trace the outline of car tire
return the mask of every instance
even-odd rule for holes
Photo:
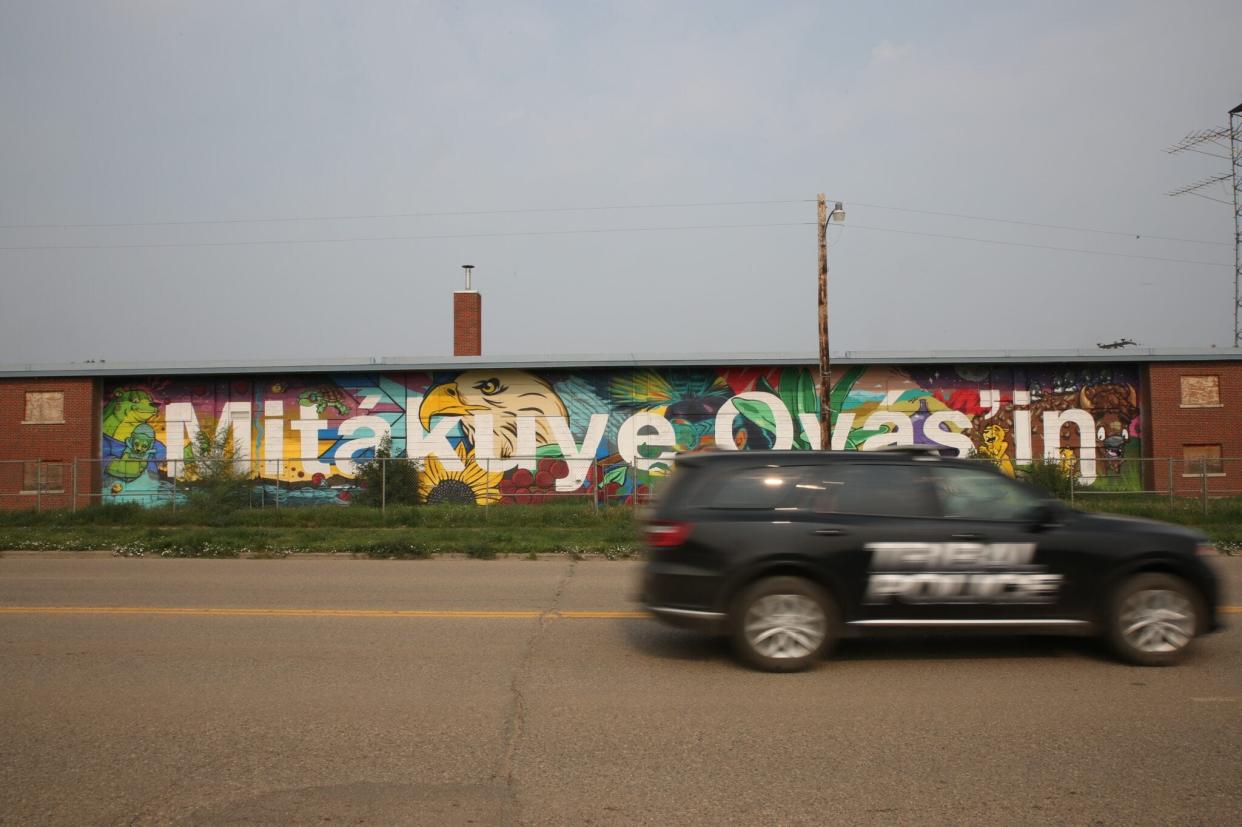
[[[1109,643],[1120,658],[1132,664],[1144,666],[1168,666],[1178,663],[1184,658],[1201,626],[1204,615],[1201,598],[1192,586],[1180,578],[1169,574],[1152,572],[1135,575],[1125,580],[1115,592],[1110,606],[1106,632]]]
[[[761,579],[743,590],[735,601],[731,615],[731,638],[735,651],[743,662],[759,670],[773,672],[792,672],[804,670],[823,657],[836,641],[839,618],[835,603],[823,589],[809,580],[791,575]]]

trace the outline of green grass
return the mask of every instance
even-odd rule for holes
[[[1074,505],[1077,509],[1148,518],[1197,528],[1207,534],[1222,552],[1233,555],[1242,554],[1242,497],[1208,498],[1206,514],[1200,500],[1196,498],[1177,498],[1170,502],[1167,496],[1152,494],[1106,495],[1077,496]]]
[[[587,528],[620,524],[631,525],[632,508],[617,506],[597,509],[588,504],[571,503],[517,507],[486,507],[444,505],[392,507],[383,512],[376,508],[352,507],[284,508],[221,510],[170,507],[146,508],[136,504],[94,506],[76,511],[0,511],[0,527],[143,526],[175,527],[196,526],[214,527],[353,528],[393,527],[428,528],[503,528],[570,527]]]
[[[1083,510],[1131,515],[1204,528],[1233,526],[1242,527],[1242,499],[1237,497],[1208,499],[1206,512],[1198,498],[1178,498],[1171,501],[1165,496],[1152,494],[1112,495],[1099,495],[1089,494],[1076,496],[1074,506]]]
[[[632,557],[640,548],[633,508],[618,506],[597,509],[588,504],[568,503],[521,507],[424,506],[391,508],[384,514],[374,507],[222,510],[149,508],[133,505],[97,506],[73,512],[0,512],[0,550],[114,550],[121,554],[211,557],[236,557],[242,553],[275,556],[309,552],[340,552],[384,558],[424,558],[439,553],[457,553],[484,560],[511,554],[561,553],[574,555],[596,553],[612,557]],[[1075,497],[1076,508],[1146,517],[1199,528],[1209,535],[1225,553],[1242,554],[1242,497],[1210,499],[1206,515],[1197,499],[1170,500],[1157,495],[1102,494]]]
[[[426,558],[438,553],[461,553],[477,559],[492,559],[501,555],[547,553],[597,553],[612,557],[631,557],[639,548],[631,508],[596,509],[579,505],[480,508],[465,506],[423,506],[388,510],[383,516],[377,509],[350,508],[242,510],[221,512],[122,505],[95,507],[74,512],[0,512],[0,550],[113,550],[122,555],[237,557],[242,553],[277,556],[307,552],[351,553],[380,558]]]

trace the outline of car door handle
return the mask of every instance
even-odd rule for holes
[[[843,536],[848,533],[843,529],[837,528],[821,528],[812,530],[812,534],[820,536]]]
[[[979,541],[984,539],[983,535],[974,533],[962,533],[958,534],[953,534],[951,539],[963,541]]]

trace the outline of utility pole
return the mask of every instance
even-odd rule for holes
[[[1234,325],[1234,347],[1242,347],[1242,103],[1228,112],[1228,126],[1192,132],[1176,144],[1166,149],[1168,153],[1190,151],[1229,161],[1229,171],[1206,178],[1168,193],[1169,196],[1192,195],[1223,204],[1231,204],[1233,211],[1235,236],[1234,241],[1235,273],[1233,305]],[[1210,186],[1231,181],[1232,187],[1232,198],[1229,202],[1200,191]],[[1227,156],[1205,150],[1204,144],[1229,151]]]
[[[820,449],[829,450],[831,446],[831,369],[829,352],[827,278],[827,226],[830,219],[838,223],[844,221],[845,213],[842,202],[836,202],[830,217],[827,208],[826,196],[821,192],[817,197],[818,257],[818,327],[820,374]]]
[[[824,193],[817,195],[818,259],[818,336],[820,379],[820,449],[829,450],[831,446],[831,371],[828,340],[827,289],[827,251],[826,246],[827,216],[826,199]]]
[[[1231,169],[1233,188],[1233,202],[1235,233],[1235,281],[1234,304],[1234,347],[1242,346],[1242,328],[1239,316],[1242,309],[1242,236],[1242,103],[1229,112]]]

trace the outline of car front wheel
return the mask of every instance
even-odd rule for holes
[[[760,670],[776,672],[791,672],[805,669],[825,654],[834,641],[837,616],[833,601],[819,586],[803,578],[783,576],[760,580],[744,590],[737,600],[732,617],[732,636],[735,649],[742,660]]]
[[[1192,587],[1180,578],[1162,573],[1144,573],[1130,578],[1121,585],[1114,597],[1109,621],[1108,636],[1114,649],[1123,660],[1142,666],[1166,666],[1179,662],[1185,655],[1198,630],[1202,614],[1200,599]]]

